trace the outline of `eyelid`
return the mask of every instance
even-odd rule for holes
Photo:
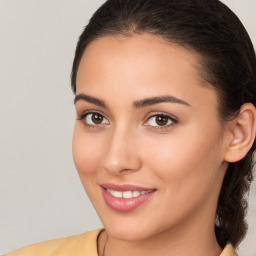
[[[156,112],[152,113],[151,111],[151,113],[147,115],[145,119],[147,120],[144,123],[143,121],[143,126],[148,126],[153,129],[166,129],[178,123],[178,118],[164,112]],[[163,116],[171,120],[172,122],[171,124],[162,126],[158,125],[160,126],[145,125],[145,123],[149,121],[150,118],[155,117],[157,116]]]
[[[107,119],[109,119],[105,117],[105,114],[98,110],[94,109],[90,109],[88,110],[82,111],[81,110],[81,114],[78,114],[77,112],[77,118],[79,118],[88,114],[99,114],[106,118]],[[76,111],[79,112],[80,112],[80,111]]]
[[[178,117],[175,116],[175,115],[162,111],[152,111],[146,115],[144,119],[146,119],[146,120],[150,118],[150,117],[157,116],[165,116],[173,120],[174,121],[178,122],[179,121]]]
[[[152,112],[148,114],[147,115],[144,119],[146,119],[146,121],[144,121],[142,125],[144,126],[148,126],[153,129],[165,129],[169,128],[177,123],[178,123],[178,118],[168,113],[164,112]],[[98,114],[108,121],[108,124],[89,124],[85,122],[83,122],[84,124],[85,125],[89,127],[97,127],[104,126],[110,124],[110,122],[108,118],[102,112],[98,110],[88,110],[83,112],[81,112],[83,113],[77,116],[77,120],[83,120],[87,115],[92,114]],[[157,116],[163,116],[171,120],[171,124],[160,126],[162,125],[156,126],[148,125],[144,124],[149,121],[150,118],[156,117]]]
[[[85,119],[87,115],[92,114],[98,114],[102,116],[102,117],[108,121],[108,125],[109,123],[110,123],[108,119],[109,118],[106,118],[104,114],[100,111],[96,110],[88,110],[81,113],[81,114],[77,116],[77,120],[82,120],[82,122],[84,118]],[[84,124],[85,125],[89,127],[98,127],[107,125],[107,124],[103,123],[105,124],[89,124],[85,122],[83,122]]]

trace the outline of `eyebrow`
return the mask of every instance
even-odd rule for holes
[[[156,104],[169,102],[172,103],[176,103],[188,106],[191,106],[187,102],[180,99],[176,97],[168,95],[164,95],[166,96],[162,96],[152,97],[140,100],[133,102],[133,106],[136,108],[141,108],[149,106]],[[81,100],[86,101],[95,105],[100,106],[98,107],[108,108],[106,103],[105,102],[105,101],[95,97],[84,94],[78,94],[77,96],[76,94],[74,101],[74,105],[77,101]]]
[[[148,98],[136,101],[133,103],[135,108],[139,108],[149,106],[156,104],[169,102],[171,103],[175,103],[182,104],[187,106],[191,106],[187,102],[173,96],[167,95],[165,96],[161,96]]]
[[[79,94],[77,95],[76,95],[74,100],[74,104],[76,104],[77,101],[82,100],[83,100],[98,106],[100,107],[107,108],[107,106],[105,102],[103,100],[96,98],[95,97],[84,94]]]

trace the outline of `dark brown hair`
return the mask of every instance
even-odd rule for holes
[[[100,37],[111,35],[119,35],[130,36],[135,33],[148,33],[159,36],[172,43],[176,43],[197,53],[201,58],[201,77],[215,89],[218,95],[218,104],[220,120],[224,122],[234,117],[245,102],[252,102],[256,107],[256,59],[252,43],[243,25],[234,13],[226,6],[218,0],[108,0],[97,10],[79,38],[74,59],[71,77],[72,90],[76,93],[76,75],[82,55],[89,43]],[[236,247],[246,234],[247,226],[245,220],[247,201],[245,197],[253,177],[252,173],[253,163],[253,153],[255,149],[255,141],[247,156],[238,162],[229,164],[222,186],[217,207],[215,228],[217,240],[223,248],[228,241]]]

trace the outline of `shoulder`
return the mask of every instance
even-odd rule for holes
[[[92,256],[97,256],[97,238],[100,233],[103,229],[99,229],[97,230],[89,231],[82,234],[69,236],[67,237],[36,243],[20,249],[14,251],[7,254],[3,256],[63,256],[70,256],[68,255],[85,256],[89,255]]]
[[[228,243],[223,250],[220,256],[238,256],[238,255],[235,250],[233,246],[229,243]]]

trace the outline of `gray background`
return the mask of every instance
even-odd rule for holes
[[[103,227],[84,192],[73,163],[71,150],[72,132],[75,115],[69,77],[77,38],[93,13],[104,1],[100,0],[7,0],[0,0],[0,130],[0,252],[3,253],[34,242],[84,232],[88,230]],[[224,2],[238,15],[248,30],[254,43],[256,42],[256,0],[225,0]],[[256,256],[256,217],[256,199],[256,186],[254,183],[250,196],[250,208],[248,217],[250,230],[246,238],[240,246],[240,255],[247,256]]]

